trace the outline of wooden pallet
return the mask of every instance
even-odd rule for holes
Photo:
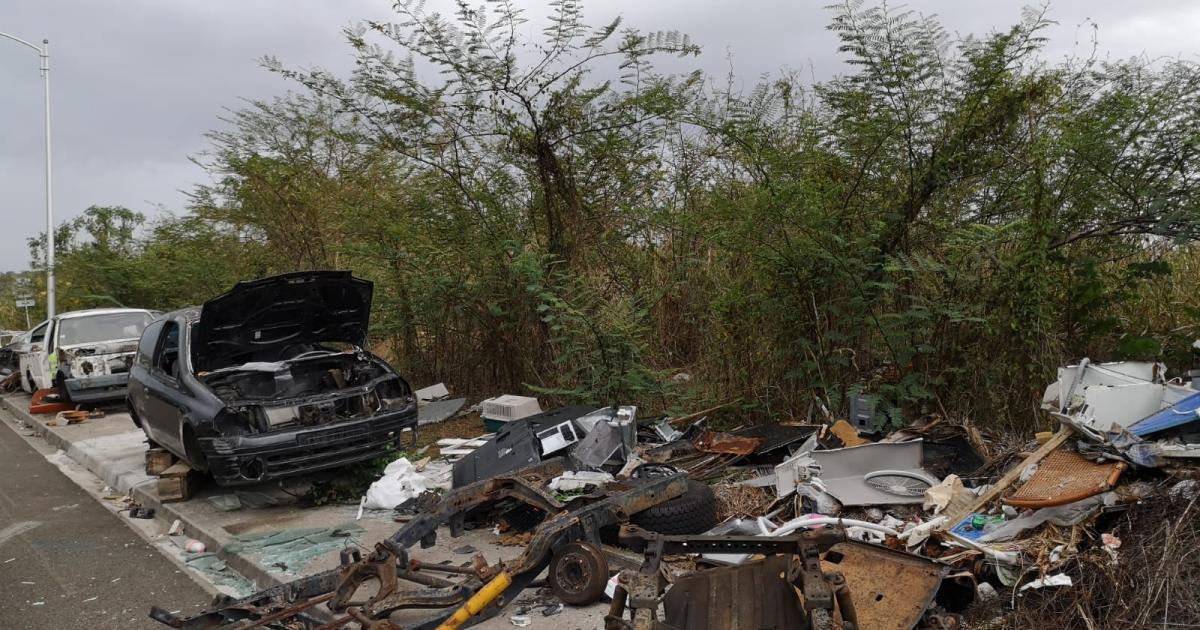
[[[185,501],[191,498],[199,489],[202,485],[204,476],[190,467],[187,463],[181,461],[174,464],[159,474],[158,481],[158,496],[162,503]]]

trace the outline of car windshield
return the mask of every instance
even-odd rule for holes
[[[152,318],[148,313],[139,312],[101,314],[64,319],[60,321],[59,346],[66,346],[91,343],[97,343],[114,340],[135,339],[140,337],[142,331]]]

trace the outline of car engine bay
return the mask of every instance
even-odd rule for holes
[[[321,425],[401,408],[413,402],[413,396],[406,384],[379,359],[362,351],[336,351],[319,349],[303,352],[285,361],[246,363],[196,375],[200,380],[229,407],[217,418],[216,430],[223,435],[264,433],[288,427]]]

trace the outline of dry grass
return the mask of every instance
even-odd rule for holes
[[[717,499],[718,519],[721,523],[730,518],[752,518],[763,515],[767,508],[775,499],[773,491],[767,489],[737,485],[733,483],[725,482],[712,486]]]
[[[1060,570],[1073,577],[1072,587],[1027,591],[1021,596],[1011,598],[1011,592],[1003,591],[1004,598],[990,607],[977,607],[969,616],[971,628],[1054,628],[1058,630],[1128,630],[1148,628],[1200,628],[1200,502],[1196,499],[1175,499],[1157,497],[1132,508],[1112,525],[1111,531],[1122,540],[1116,565],[1103,550],[1073,535],[1083,551]],[[1015,606],[1008,610],[1009,601]]]
[[[468,439],[477,437],[488,432],[479,413],[473,412],[440,423],[420,426],[416,448],[432,447],[425,453],[437,457],[437,450],[436,443],[439,439],[448,438],[457,438]]]

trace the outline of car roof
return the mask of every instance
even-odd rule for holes
[[[193,323],[199,319],[201,307],[197,306],[191,306],[168,312],[161,316],[162,319],[170,319],[183,318],[188,324]]]
[[[115,313],[149,313],[149,310],[136,308],[99,308],[95,309],[90,309],[80,310],[57,314],[56,319],[70,319],[74,318]]]

